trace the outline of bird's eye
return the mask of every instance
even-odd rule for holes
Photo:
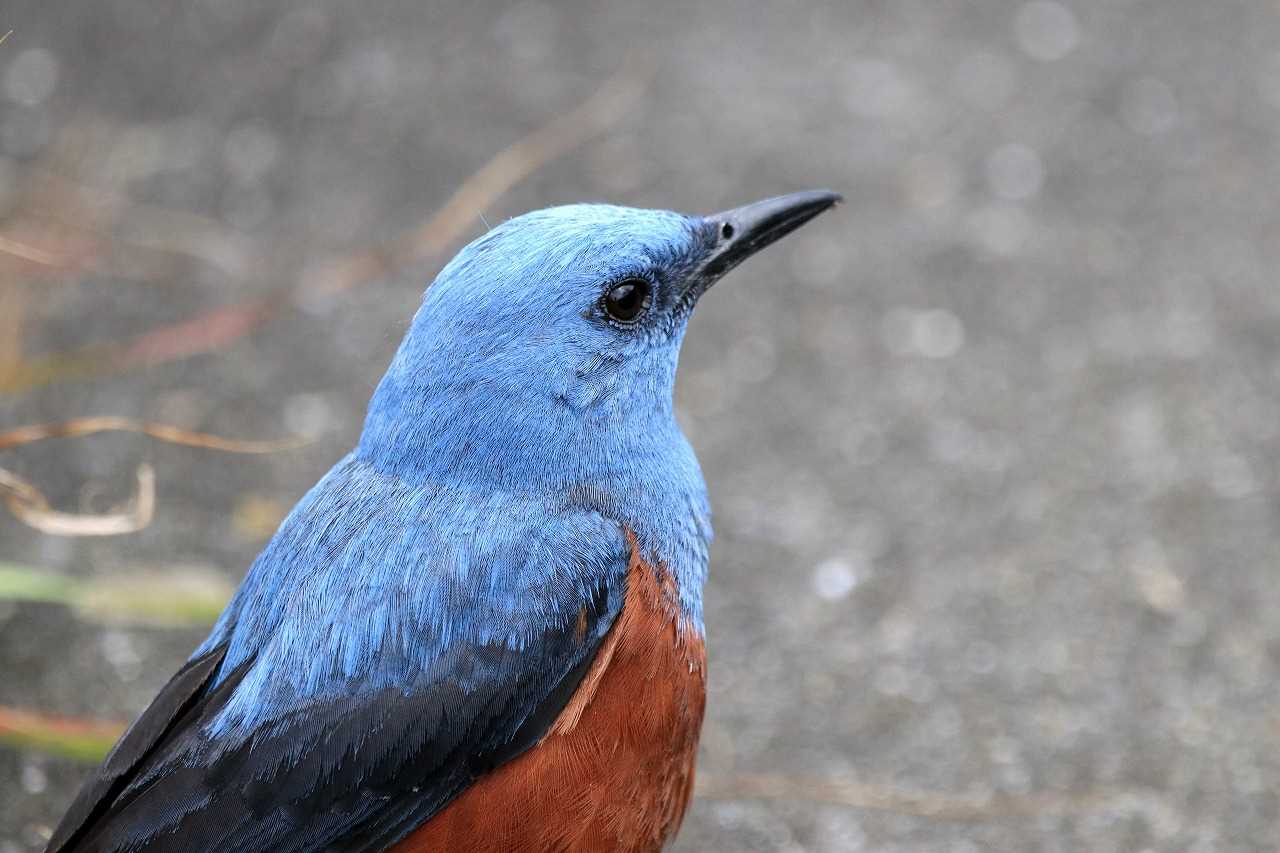
[[[635,321],[647,310],[651,301],[651,287],[648,281],[638,278],[625,280],[612,286],[604,295],[604,307],[609,316],[616,321],[627,323]]]

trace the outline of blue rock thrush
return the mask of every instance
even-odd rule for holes
[[[87,781],[50,841],[50,853],[73,851],[370,851],[657,850],[676,833],[690,796],[705,694],[702,598],[711,532],[705,486],[694,454],[673,418],[673,385],[681,342],[694,304],[727,270],[840,201],[834,193],[806,191],[705,217],[598,205],[575,205],[529,213],[498,226],[462,250],[438,275],[370,403],[360,442],[297,504],[253,566],[211,633]]]

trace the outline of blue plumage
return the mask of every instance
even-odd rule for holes
[[[300,501],[257,560],[207,640],[120,743],[63,820],[49,850],[380,850],[423,823],[481,774],[535,744],[568,700],[623,606],[632,535],[640,556],[670,576],[682,627],[702,635],[702,592],[711,532],[705,487],[696,459],[673,417],[672,394],[679,348],[692,305],[713,281],[747,255],[835,203],[833,194],[795,195],[707,218],[596,205],[555,208],[509,220],[469,245],[438,275],[373,398],[359,444]]]

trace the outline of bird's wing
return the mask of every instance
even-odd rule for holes
[[[510,549],[458,571],[423,572],[421,597],[449,599],[451,617],[435,618],[407,606],[387,608],[382,598],[407,592],[371,582],[347,590],[346,606],[325,626],[310,621],[302,588],[284,605],[274,622],[253,612],[254,572],[229,610],[204,652],[179,671],[86,785],[50,842],[48,853],[78,851],[279,851],[381,851],[432,816],[480,775],[536,744],[568,702],[622,606],[631,545],[620,525],[595,516],[567,520],[564,528],[533,542],[527,559],[555,562],[541,571],[510,565]],[[245,652],[239,635],[254,621],[273,626],[267,639]],[[381,642],[372,653],[350,654],[352,631],[367,636],[376,623]],[[300,646],[335,660],[300,678],[309,661],[295,660]],[[294,566],[288,582],[306,588],[308,575]],[[379,617],[378,608],[408,616]],[[593,541],[568,542],[589,532]]]

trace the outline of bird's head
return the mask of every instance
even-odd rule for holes
[[[836,193],[817,191],[783,196],[706,217],[602,205],[573,205],[537,211],[506,221],[466,247],[440,272],[373,399],[358,452],[389,473],[421,479],[463,473],[532,480],[579,481],[606,467],[660,452],[666,439],[682,442],[672,416],[672,392],[679,349],[690,313],[701,296],[732,267],[840,201]]]

